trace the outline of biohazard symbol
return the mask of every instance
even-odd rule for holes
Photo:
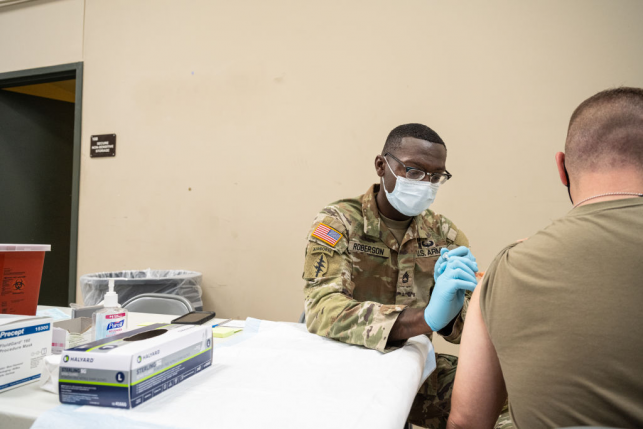
[[[25,285],[25,284],[21,278],[14,283],[14,286],[15,290],[22,290],[22,289]]]
[[[315,277],[318,277],[326,273],[328,269],[328,260],[326,255],[325,254],[321,254],[319,258],[313,267],[315,270]]]
[[[409,276],[408,272],[404,272],[406,273],[402,276],[402,283],[407,284],[409,280]]]

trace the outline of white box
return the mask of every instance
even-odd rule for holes
[[[212,332],[211,323],[204,325],[181,325],[155,324],[89,343],[64,351],[62,356],[59,377],[59,398],[62,403],[78,405],[90,405],[120,408],[132,408],[141,404],[210,366],[212,362]]]
[[[52,320],[48,317],[8,315],[0,315],[0,392],[8,390],[29,383],[37,381],[41,375],[44,359],[51,352],[52,342]]]
[[[93,341],[92,318],[81,317],[72,319],[59,321],[53,323],[52,350],[52,354],[61,354],[66,349],[75,347]]]

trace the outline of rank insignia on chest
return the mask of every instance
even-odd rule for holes
[[[408,284],[409,278],[410,277],[408,273],[408,272],[404,272],[406,273],[402,276],[402,283],[406,284],[407,282]]]
[[[342,234],[336,230],[329,226],[323,223],[320,223],[311,235],[311,236],[323,241],[333,247],[337,244],[338,241],[342,238]]]

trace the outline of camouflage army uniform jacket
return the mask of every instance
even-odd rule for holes
[[[468,246],[468,239],[452,222],[440,215],[427,210],[413,219],[400,245],[380,217],[376,201],[380,185],[373,185],[367,193],[357,198],[340,200],[325,207],[316,217],[308,236],[303,278],[307,282],[304,287],[306,323],[310,332],[347,343],[359,345],[385,352],[396,349],[387,345],[388,336],[400,312],[406,307],[425,308],[428,304],[434,285],[434,267],[442,247]],[[439,331],[448,342],[459,343],[468,300],[448,332]]]

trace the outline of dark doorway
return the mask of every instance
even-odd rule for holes
[[[76,299],[76,281],[80,152],[80,120],[82,93],[82,63],[0,74],[0,243],[51,244],[52,250],[46,254],[40,290],[39,305],[67,306]]]

